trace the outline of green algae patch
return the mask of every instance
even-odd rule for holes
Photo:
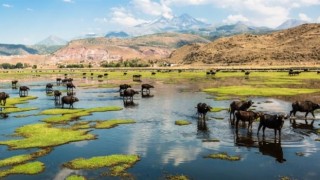
[[[48,109],[46,110],[45,110],[39,113],[41,115],[55,115],[70,114],[77,113],[83,111],[82,109]]]
[[[21,164],[27,161],[29,161],[42,156],[49,154],[52,150],[52,148],[45,148],[30,154],[26,154],[20,155],[15,156],[0,160],[0,167],[12,165]]]
[[[230,156],[226,153],[217,153],[215,154],[211,154],[205,157],[206,158],[218,159],[232,161],[239,161],[241,158],[238,156]]]
[[[115,111],[119,111],[123,109],[123,108],[115,106],[108,106],[104,107],[99,107],[87,109],[85,111],[92,113],[95,112],[100,112]]]
[[[211,107],[210,112],[219,112],[224,111],[229,109],[227,108],[215,107],[217,108],[212,108]]]
[[[67,114],[55,116],[48,117],[42,120],[43,121],[49,123],[68,123],[66,122],[71,121],[84,116],[88,116],[92,114],[91,113],[86,111],[79,111],[81,112],[77,112],[72,114]]]
[[[222,87],[205,89],[202,91],[209,93],[215,93],[221,96],[231,95],[246,96],[292,96],[302,94],[308,94],[315,93],[320,91],[319,89],[308,89],[282,88],[278,88],[262,87],[242,86],[224,86]]]
[[[85,180],[87,179],[83,176],[77,175],[73,175],[69,176],[65,179],[68,180]]]
[[[31,100],[37,99],[39,97],[30,96],[26,96],[28,97],[22,97],[8,98],[6,102],[6,106],[14,106],[18,104],[22,104],[26,103]]]
[[[315,139],[315,141],[319,141],[320,143],[320,138],[316,138],[318,139]]]
[[[6,113],[12,113],[23,112],[35,110],[39,109],[37,108],[6,108],[1,112]]]
[[[179,125],[180,126],[192,124],[190,121],[184,120],[177,120],[176,122],[175,120],[175,125]]]
[[[45,124],[39,123],[41,124],[36,124],[26,125],[19,128],[15,130],[15,135],[18,136],[24,137],[23,139],[19,139],[4,141],[0,141],[0,145],[8,145],[12,149],[37,148],[50,147],[65,144],[71,142],[86,140],[91,140],[96,138],[95,135],[89,134],[88,135],[88,131],[82,130],[75,130],[68,128],[59,128],[53,127],[49,124]]]
[[[183,175],[168,175],[168,177],[167,175],[165,179],[170,180],[189,180],[189,178],[187,176]]]
[[[72,125],[71,128],[75,130],[82,129],[88,129],[92,127],[90,125],[91,121],[85,121],[83,122],[78,122]]]
[[[37,162],[32,162],[15,166],[12,167],[12,168],[0,171],[0,177],[4,177],[13,174],[21,174],[32,175],[40,173],[44,171],[45,167],[45,166],[42,162],[36,161]]]
[[[75,159],[64,164],[64,166],[70,169],[95,169],[99,168],[106,167],[110,168],[110,174],[114,176],[119,176],[128,175],[125,171],[126,169],[131,168],[134,164],[140,160],[140,158],[138,155],[134,155],[114,154],[116,155],[102,156],[94,157],[87,159],[81,158]]]
[[[115,127],[121,124],[130,124],[137,123],[133,120],[129,120],[131,119],[126,120],[116,119],[111,119],[113,120],[99,121],[97,122],[95,126],[95,128],[100,129],[106,129]]]

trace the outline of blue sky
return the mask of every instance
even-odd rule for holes
[[[0,43],[27,44],[33,44],[42,40],[50,35],[54,35],[67,40],[90,33],[105,34],[110,31],[126,29],[141,23],[150,21],[162,15],[169,18],[186,13],[198,19],[210,24],[231,23],[239,21],[243,21],[256,26],[276,27],[286,20],[292,18],[305,20],[311,22],[320,22],[320,0],[0,0]]]

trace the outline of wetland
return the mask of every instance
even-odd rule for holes
[[[10,95],[5,106],[1,106],[0,127],[0,177],[6,179],[141,179],[277,179],[285,178],[294,179],[320,179],[319,127],[320,111],[315,111],[314,124],[310,114],[306,124],[303,113],[298,112],[295,121],[285,120],[281,133],[281,140],[275,138],[273,130],[266,128],[265,137],[256,134],[259,122],[254,122],[252,133],[248,133],[244,126],[239,127],[239,132],[230,124],[228,111],[230,103],[235,100],[252,100],[254,103],[249,110],[273,114],[289,114],[292,102],[310,100],[320,104],[320,76],[315,72],[303,72],[296,76],[289,76],[287,72],[272,71],[268,72],[252,71],[248,77],[242,71],[228,72],[218,72],[214,75],[207,75],[205,70],[161,71],[152,74],[150,70],[77,70],[44,70],[0,71],[0,92],[5,92]],[[66,87],[62,84],[57,86],[56,78],[72,77],[75,87],[74,94],[80,101],[74,103],[74,109],[63,108],[54,102],[54,97],[46,92],[46,83],[53,83],[53,90],[59,90],[66,96]],[[134,90],[140,91],[143,83],[154,85],[149,96],[134,95],[132,104],[124,104],[119,92],[119,84],[130,84]],[[205,121],[199,121],[195,106],[201,101],[213,107],[207,114]],[[19,90],[11,88],[11,80],[18,80],[17,86],[29,86],[28,97],[19,97]],[[141,74],[141,81],[133,81],[132,76]]]

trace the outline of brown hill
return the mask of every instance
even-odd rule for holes
[[[61,49],[54,53],[52,59],[56,62],[77,62],[81,61],[88,62],[93,62],[97,63],[100,61],[113,61],[123,59],[129,59],[140,58],[145,60],[154,59],[166,58],[170,55],[173,50],[182,46],[186,44],[199,43],[206,43],[211,42],[196,35],[185,34],[171,33],[164,33],[160,34],[149,35],[133,38],[128,39],[106,38],[95,38],[87,39],[75,40],[71,42],[65,47]]]
[[[222,38],[216,40],[206,45],[187,45],[174,51],[167,60],[172,63],[185,64],[204,64],[227,65],[303,65],[307,65],[320,63],[320,24],[305,24],[294,28],[263,35],[255,35],[245,34]]]

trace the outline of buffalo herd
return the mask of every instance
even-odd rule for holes
[[[277,132],[279,135],[279,140],[281,137],[281,130],[283,126],[284,122],[288,117],[288,114],[271,113],[259,112],[255,112],[249,109],[253,103],[251,99],[247,101],[232,101],[229,108],[230,114],[230,124],[236,128],[236,132],[238,132],[239,121],[241,121],[243,124],[248,123],[247,130],[248,134],[252,132],[252,126],[253,122],[259,119],[259,123],[257,133],[258,136],[262,127],[263,133],[263,138],[265,135],[265,128],[273,129],[275,137],[277,137]],[[297,101],[292,103],[292,109],[290,112],[290,121],[295,118],[296,112],[305,112],[305,120],[307,125],[307,116],[310,112],[315,119],[314,112],[316,109],[320,109],[320,105],[308,100],[306,101]],[[205,103],[198,103],[196,107],[199,121],[205,120],[206,113],[210,111],[211,107]],[[293,126],[296,125],[295,119],[293,122]],[[313,124],[314,118],[311,124]]]

